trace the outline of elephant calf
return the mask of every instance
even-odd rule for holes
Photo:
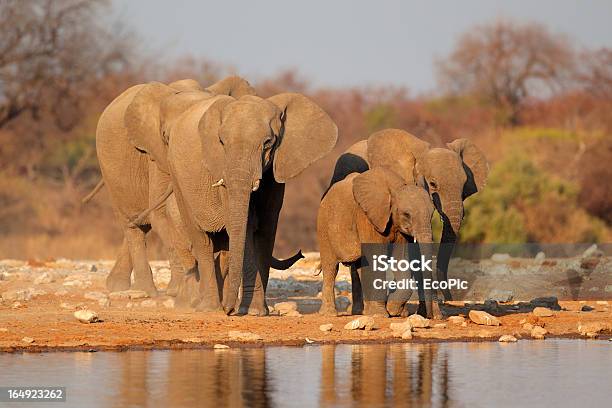
[[[324,278],[321,314],[336,315],[334,288],[339,263],[351,266],[351,276],[353,283],[353,314],[361,313],[361,306],[365,303],[364,314],[380,314],[387,315],[387,310],[393,314],[398,314],[403,306],[394,305],[368,301],[363,302],[361,288],[357,271],[357,264],[361,257],[361,243],[385,244],[390,243],[406,243],[414,240],[420,243],[432,243],[431,219],[434,208],[426,191],[419,187],[407,183],[398,175],[386,167],[379,167],[360,174],[354,172],[335,184],[330,188],[321,202],[318,214],[317,229],[321,260],[321,268]]]

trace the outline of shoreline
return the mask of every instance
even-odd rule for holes
[[[447,302],[443,308],[444,315],[464,316],[454,320],[431,320],[426,328],[413,328],[411,340],[396,337],[390,327],[392,323],[404,322],[406,318],[374,317],[375,330],[347,330],[343,326],[359,317],[342,313],[336,317],[322,316],[317,313],[320,304],[321,276],[313,276],[316,259],[311,255],[289,271],[271,271],[267,300],[274,313],[268,317],[228,316],[222,313],[201,313],[174,307],[174,299],[164,294],[170,275],[167,261],[151,262],[156,285],[160,290],[159,296],[150,299],[146,294],[108,293],[104,286],[105,278],[112,265],[112,261],[74,261],[66,260],[35,262],[0,260],[0,352],[8,353],[70,351],[102,351],[208,349],[219,343],[233,348],[333,344],[373,344],[451,342],[495,342],[503,335],[511,335],[520,341],[531,340],[533,326],[544,327],[546,338],[586,339],[588,330],[579,330],[580,325],[596,325],[598,329],[589,333],[591,337],[606,340],[612,338],[612,303],[604,300],[560,301],[544,298],[528,301]],[[336,284],[337,304],[341,310],[350,309],[350,276],[342,270]],[[501,326],[478,325],[469,319],[470,311],[485,311],[498,318]],[[87,324],[79,322],[73,314],[79,310],[92,310],[101,321]],[[550,307],[547,316],[536,316],[533,311],[536,306]],[[332,331],[321,331],[320,325],[333,325]],[[411,310],[416,308],[414,301],[410,306]]]

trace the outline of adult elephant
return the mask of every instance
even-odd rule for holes
[[[337,161],[331,184],[343,178],[352,171],[363,172],[363,167],[372,168],[388,165],[404,178],[406,182],[416,183],[428,192],[435,207],[442,219],[443,227],[440,247],[437,258],[437,280],[446,280],[450,258],[460,229],[464,213],[463,201],[480,190],[485,186],[489,170],[488,162],[481,150],[468,139],[457,139],[447,144],[445,148],[431,148],[430,144],[403,130],[397,129],[386,129],[374,133],[365,141],[358,142],[349,148]],[[445,300],[452,300],[450,290],[442,290]]]
[[[201,92],[176,93],[172,88],[160,83],[150,83],[137,90],[124,112],[124,126],[138,150],[147,152],[170,177],[179,209],[197,261],[201,299],[198,309],[204,311],[224,309],[228,313],[240,309],[240,313],[266,314],[265,293],[278,219],[284,195],[284,183],[298,174],[333,148],[337,139],[337,127],[324,111],[303,95],[287,93],[264,99],[248,94],[211,95]],[[228,274],[220,297],[213,255],[226,232],[229,238]],[[242,303],[237,305],[238,291],[242,280]]]
[[[165,158],[165,144],[161,142],[162,126],[165,130],[179,114],[197,100],[212,97],[220,92],[239,96],[256,93],[243,78],[233,76],[225,79],[204,90],[197,81],[189,79],[174,82],[165,87],[170,94],[179,96],[180,102],[171,107],[167,106],[155,135],[160,137],[160,144],[147,144],[149,149],[145,148],[142,135],[134,131],[132,123],[125,123],[127,111],[134,108],[134,104],[150,92],[149,84],[136,85],[125,91],[109,104],[100,117],[96,132],[96,148],[103,179],[99,186],[105,185],[109,192],[113,208],[124,232],[124,239],[117,259],[106,281],[107,288],[112,291],[134,288],[143,290],[154,296],[157,292],[145,252],[145,234],[153,227],[159,234],[168,250],[171,263],[172,277],[169,286],[169,291],[175,290],[184,272],[196,263],[189,251],[189,244],[175,222],[171,222],[172,214],[177,218],[176,204],[171,193],[170,179]],[[148,114],[153,114],[161,108],[157,106],[149,106]],[[132,269],[135,283],[131,284]],[[158,111],[155,116],[160,117]]]

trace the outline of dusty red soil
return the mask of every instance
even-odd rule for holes
[[[147,307],[143,303],[146,299],[110,299],[110,305],[84,298],[85,293],[96,292],[106,298],[108,294],[104,287],[104,279],[113,262],[108,261],[77,261],[61,260],[36,264],[8,260],[0,261],[0,337],[0,351],[106,350],[210,347],[218,343],[234,346],[291,345],[299,346],[308,343],[415,342],[450,341],[497,341],[501,335],[511,334],[520,339],[531,339],[529,330],[522,328],[525,321],[544,326],[548,333],[545,337],[584,337],[577,331],[580,323],[598,323],[604,327],[597,338],[608,339],[612,333],[612,305],[602,301],[559,301],[562,311],[554,311],[553,316],[536,318],[531,312],[532,307],[515,304],[501,304],[491,313],[499,316],[501,326],[481,326],[467,320],[466,326],[453,324],[446,320],[431,321],[431,328],[414,329],[412,340],[404,340],[394,337],[389,327],[392,322],[401,322],[402,318],[375,318],[377,329],[369,331],[361,330],[345,330],[343,326],[357,316],[326,317],[316,314],[320,303],[317,294],[320,290],[321,276],[313,276],[314,266],[306,259],[296,270],[272,274],[268,293],[269,305],[281,301],[295,301],[303,315],[299,317],[277,316],[260,317],[205,314],[163,306],[169,297],[163,295],[170,274],[165,262],[153,262],[154,277],[161,294],[155,301],[157,306]],[[461,302],[455,302],[444,309],[447,314],[467,316],[469,309],[483,309],[483,304],[465,305]],[[73,315],[77,309],[88,309],[97,312],[101,322],[89,324],[80,323]],[[260,340],[242,341],[230,338],[229,332],[236,330],[259,335]],[[337,295],[350,298],[346,275]],[[10,298],[7,292],[24,291],[30,294],[25,299]],[[319,325],[333,323],[332,332],[321,332]],[[592,311],[580,311],[584,305],[592,306]],[[445,327],[434,326],[445,322]],[[30,343],[23,338],[34,339]]]
[[[529,331],[522,328],[522,320],[535,319],[531,313],[523,313],[501,316],[501,326],[483,326],[468,322],[467,326],[454,325],[446,321],[432,321],[432,325],[446,322],[446,327],[415,329],[412,340],[403,340],[393,337],[389,325],[393,322],[400,322],[401,318],[375,318],[378,329],[370,331],[359,330],[349,331],[342,327],[355,316],[326,317],[311,313],[301,317],[271,316],[265,317],[235,316],[166,310],[160,307],[143,310],[124,310],[120,304],[97,312],[102,322],[87,324],[79,323],[73,316],[73,311],[60,309],[48,296],[32,302],[26,307],[15,309],[0,307],[0,328],[7,328],[0,335],[0,351],[103,350],[116,350],[129,349],[209,347],[217,343],[233,346],[241,344],[262,345],[304,345],[308,340],[317,343],[341,343],[415,341],[494,341],[504,334],[514,334],[517,338],[530,339]],[[609,329],[601,333],[599,338],[609,338],[612,325],[612,314],[600,307],[591,312],[557,311],[552,317],[538,318],[548,331],[547,337],[581,337],[577,329],[579,323],[598,322],[606,324]],[[258,334],[263,340],[244,342],[232,341],[229,337],[230,330],[238,330]],[[581,305],[577,302],[560,302],[562,307],[577,310]],[[331,322],[334,326],[332,332],[321,332],[319,326]],[[34,338],[34,342],[30,344],[23,342],[24,337]]]

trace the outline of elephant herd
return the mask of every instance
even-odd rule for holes
[[[187,79],[167,84],[152,82],[131,87],[110,103],[99,118],[96,134],[96,147],[102,178],[94,193],[105,184],[124,234],[124,239],[115,264],[106,280],[109,291],[137,289],[157,295],[146,253],[145,236],[150,229],[156,230],[168,251],[171,273],[167,294],[177,297],[177,303],[204,312],[224,311],[228,314],[268,315],[265,294],[270,268],[286,269],[302,257],[301,252],[285,260],[275,259],[272,254],[286,182],[329,153],[336,144],[339,129],[328,114],[309,98],[297,93],[282,93],[266,99],[259,97],[247,81],[232,75],[204,89],[196,81]],[[402,130],[388,129],[376,133],[349,148],[337,161],[330,185],[321,202],[317,226],[324,280],[322,313],[335,314],[334,283],[339,263],[351,265],[353,285],[353,313],[400,314],[407,299],[389,299],[385,307],[364,302],[360,293],[358,266],[361,243],[432,243],[431,218],[435,207],[443,221],[442,243],[455,243],[463,215],[463,200],[481,189],[487,180],[488,165],[481,151],[467,139],[457,139],[443,148],[430,148],[429,144]],[[446,279],[450,251],[439,251],[437,266],[437,279]],[[427,294],[424,303],[427,315],[435,314],[435,294]],[[450,293],[444,292],[444,298],[450,301]]]

